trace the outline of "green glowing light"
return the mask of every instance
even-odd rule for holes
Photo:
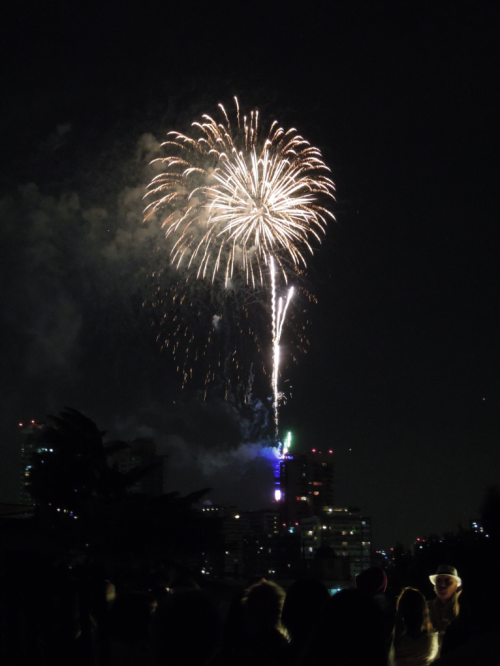
[[[291,446],[291,441],[292,435],[290,431],[289,431],[286,436],[284,444],[283,451],[284,454],[288,453],[289,450]]]

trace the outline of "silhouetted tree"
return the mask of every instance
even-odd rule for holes
[[[45,528],[69,545],[80,546],[88,556],[106,561],[111,565],[119,561],[126,567],[133,560],[136,566],[150,567],[155,562],[170,559],[186,561],[202,551],[211,539],[208,525],[192,508],[210,489],[203,489],[182,497],[176,492],[155,496],[126,491],[154,466],[136,467],[125,473],[120,472],[113,455],[134,443],[116,440],[108,443],[104,441],[105,432],[99,430],[94,422],[74,409],[65,408],[58,417],[50,416],[53,425],[33,426],[27,444],[32,450],[29,490],[43,510]]]
[[[93,498],[110,498],[123,497],[127,489],[135,484],[150,469],[137,467],[126,473],[121,473],[116,462],[111,465],[111,457],[118,451],[130,448],[131,444],[124,441],[115,441],[105,444],[104,439],[105,431],[100,431],[94,422],[76,410],[67,407],[58,417],[49,416],[55,425],[33,426],[27,444],[33,448],[28,488],[34,499],[41,504],[78,512],[86,502]]]

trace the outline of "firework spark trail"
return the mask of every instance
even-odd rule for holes
[[[280,354],[279,346],[283,325],[288,307],[293,294],[293,287],[289,288],[284,307],[281,296],[278,301],[278,306],[276,309],[275,265],[272,256],[270,259],[272,292],[272,337],[273,355],[272,378],[273,401],[275,428],[275,436],[277,443],[279,439],[279,404],[278,381]]]
[[[248,285],[255,289],[258,284],[269,290],[268,275],[271,270],[272,330],[272,380],[274,419],[278,439],[278,404],[279,344],[284,321],[293,290],[289,289],[285,304],[281,298],[276,302],[275,260],[286,282],[291,274],[297,274],[301,265],[306,266],[304,251],[314,253],[309,238],[314,237],[319,243],[325,230],[328,217],[334,219],[333,214],[321,205],[321,198],[333,198],[334,186],[319,150],[311,145],[292,128],[286,131],[274,120],[266,137],[261,135],[258,111],[252,111],[249,116],[241,116],[236,97],[236,126],[232,126],[225,108],[219,104],[225,122],[218,123],[208,115],[202,115],[202,122],[193,122],[194,138],[175,131],[169,133],[169,139],[163,145],[167,151],[166,156],[152,162],[164,170],[153,178],[145,195],[150,201],[144,211],[145,219],[161,214],[166,237],[171,239],[170,262],[178,268],[182,265],[196,278],[208,278],[213,282],[221,274],[226,289],[238,270]]]

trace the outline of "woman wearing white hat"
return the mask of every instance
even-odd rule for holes
[[[455,568],[449,565],[440,565],[436,573],[428,577],[434,586],[434,590],[436,594],[436,599],[428,602],[431,623],[435,629],[442,635],[445,631],[450,621],[458,615],[458,595],[462,582]]]

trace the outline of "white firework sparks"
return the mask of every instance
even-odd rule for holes
[[[188,268],[196,270],[196,277],[208,277],[213,280],[219,271],[224,270],[226,282],[232,277],[236,264],[241,263],[248,282],[255,286],[256,281],[264,283],[262,264],[268,264],[271,256],[275,258],[287,279],[286,265],[305,265],[304,249],[311,252],[310,235],[320,241],[331,213],[319,203],[320,198],[333,197],[334,184],[325,173],[329,171],[323,161],[319,149],[313,147],[292,128],[286,131],[274,121],[267,136],[261,142],[258,111],[251,112],[250,117],[240,117],[237,99],[237,125],[233,129],[223,105],[219,105],[226,123],[218,123],[208,115],[203,115],[203,122],[192,123],[198,136],[194,138],[175,132],[170,132],[171,139],[162,144],[171,154],[153,161],[164,165],[164,171],[153,178],[146,197],[155,199],[145,208],[146,219],[159,212],[164,212],[163,224],[167,237],[174,237],[170,260],[178,267],[186,259]]]
[[[277,440],[279,435],[278,429],[280,341],[286,314],[293,292],[291,287],[285,300],[276,298],[276,277],[275,260],[287,283],[289,274],[306,265],[304,254],[313,252],[311,237],[320,242],[329,218],[335,218],[321,203],[326,198],[333,199],[334,187],[319,149],[312,146],[292,128],[286,131],[274,120],[266,136],[261,135],[258,111],[252,111],[249,117],[241,115],[236,97],[236,125],[232,125],[223,106],[219,105],[225,122],[219,123],[206,114],[201,122],[193,122],[194,136],[188,136],[175,131],[169,133],[170,138],[163,144],[168,154],[152,162],[164,168],[149,184],[146,196],[150,201],[145,210],[145,218],[161,214],[167,238],[171,239],[170,262],[177,267],[186,266],[193,277],[214,280],[222,274],[227,287],[236,269],[241,269],[246,283],[255,288],[258,283],[271,291],[272,315],[272,376],[273,406]]]
[[[279,297],[277,307],[276,305],[275,269],[273,257],[270,261],[271,265],[272,301],[272,331],[273,353],[272,378],[273,402],[275,426],[275,436],[277,441],[279,438],[279,422],[278,413],[279,403],[278,380],[280,357],[280,350],[279,345],[281,338],[282,330],[289,304],[293,294],[293,287],[289,288],[286,300],[283,306],[283,298]]]

